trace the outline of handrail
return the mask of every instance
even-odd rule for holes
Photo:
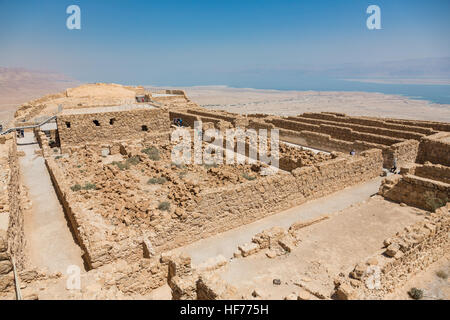
[[[14,279],[16,292],[16,299],[18,300],[22,300],[22,296],[20,288],[20,282],[16,267],[14,258],[11,254],[11,261],[13,268]]]
[[[0,135],[4,135],[9,133],[15,131],[23,129],[27,129],[40,127],[45,124],[51,121],[56,119],[56,116],[53,116],[49,118],[38,124],[34,125],[25,126],[21,127],[17,127],[11,128],[3,132],[0,132]]]

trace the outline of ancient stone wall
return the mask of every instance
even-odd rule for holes
[[[11,258],[14,258],[15,264],[18,271],[21,271],[24,267],[25,258],[24,253],[25,243],[23,225],[23,212],[21,204],[21,196],[20,175],[15,135],[10,133],[0,144],[0,148],[2,151],[0,162],[0,188],[5,191],[0,196],[0,291],[11,290],[14,283],[14,279]]]
[[[349,123],[318,119],[310,118],[299,116],[291,116],[286,119],[299,122],[304,122],[318,125],[323,124],[327,124],[331,125],[351,128],[355,131],[370,133],[380,135],[399,138],[406,139],[414,139],[418,140],[425,135],[422,133],[403,131],[405,130],[398,130],[382,128],[373,126],[369,126]]]
[[[239,115],[226,115],[222,113],[214,112],[216,113],[211,112],[207,112],[202,110],[203,109],[198,110],[192,109],[188,109],[187,111],[188,113],[209,118],[214,118],[223,120],[234,124]]]
[[[356,157],[347,156],[331,160],[312,166],[303,167],[293,170],[292,174],[271,176],[255,181],[251,181],[236,187],[228,187],[202,192],[198,204],[186,209],[196,213],[189,215],[185,223],[193,226],[184,231],[177,226],[168,229],[167,235],[161,235],[161,239],[168,243],[174,242],[183,243],[188,236],[192,239],[204,238],[205,234],[212,235],[253,221],[302,203],[308,200],[318,198],[349,186],[367,181],[380,175],[382,166],[381,150],[369,150]]]
[[[318,133],[329,134],[333,138],[341,140],[348,141],[352,142],[358,140],[373,143],[388,145],[404,141],[404,139],[397,138],[393,138],[388,136],[384,136],[376,134],[359,132],[347,127],[325,124],[316,125],[288,120],[280,119],[272,119],[267,121],[273,124],[278,127],[294,131],[310,131]]]
[[[380,187],[379,193],[386,198],[393,201],[401,203],[405,203],[411,206],[414,206],[428,210],[434,210],[438,206],[443,203],[445,204],[450,198],[450,184],[417,176],[407,173],[403,175],[396,175],[386,178]]]
[[[406,283],[406,282],[415,271],[425,269],[434,262],[443,257],[450,249],[450,240],[449,236],[450,226],[450,216],[449,211],[450,203],[424,218],[423,220],[406,227],[391,238],[385,239],[382,245],[383,249],[373,256],[355,266],[354,270],[347,275],[336,279],[337,287],[335,299],[381,299]]]
[[[400,124],[410,126],[422,127],[426,128],[430,128],[437,131],[445,131],[450,132],[450,124],[448,123],[439,122],[433,121],[413,120],[395,119],[388,119],[390,118],[384,120],[389,123],[391,123]]]
[[[329,113],[323,112],[325,113],[305,113],[300,116],[304,117],[318,119],[328,120],[336,122],[358,124],[366,126],[371,126],[389,129],[412,132],[422,133],[428,135],[435,133],[436,131],[431,128],[427,127],[416,126],[417,122],[411,122],[407,124],[402,124],[393,122],[386,119],[379,118],[359,117],[355,117],[347,116],[344,114],[339,114]]]
[[[115,260],[126,257],[131,262],[143,257],[143,249],[141,243],[135,239],[129,239],[125,236],[116,242],[107,241],[102,237],[100,229],[98,235],[95,231],[95,228],[87,215],[81,204],[77,202],[70,192],[70,187],[65,183],[64,173],[60,171],[53,158],[47,157],[45,161],[57,195],[63,207],[67,219],[70,223],[71,231],[75,236],[77,243],[84,251],[83,258],[88,269],[95,268]]]
[[[397,167],[404,166],[413,163],[415,163],[418,155],[419,145],[419,141],[415,140],[405,140],[407,141],[400,142],[392,145],[386,149],[383,150],[384,162],[384,167],[389,168],[393,167],[394,159],[396,159]]]
[[[417,162],[421,163],[425,163],[427,161],[437,164],[441,164],[446,166],[450,166],[450,132],[441,132],[431,136],[425,137],[421,139],[418,152]]]
[[[163,109],[157,108],[137,109],[124,111],[110,112],[83,113],[65,114],[58,116],[57,121],[60,141],[63,148],[68,145],[74,145],[83,144],[91,142],[98,142],[115,140],[134,139],[140,139],[151,133],[164,132],[168,132],[170,128],[169,117],[168,112]]]
[[[187,203],[186,213],[177,219],[164,220],[163,224],[153,226],[150,230],[140,230],[144,233],[150,232],[149,240],[155,253],[160,253],[259,219],[276,212],[302,203],[307,200],[317,198],[349,186],[372,179],[381,173],[382,159],[380,150],[371,150],[354,157],[346,156],[293,170],[291,174],[285,173],[272,176],[263,177],[237,185],[229,185],[221,188],[205,189],[199,193],[196,199]],[[144,256],[141,237],[130,237],[125,229],[116,237],[115,241],[108,240],[102,235],[105,230],[96,228],[95,215],[76,200],[76,196],[65,182],[65,174],[52,158],[47,158],[46,162],[59,197],[63,205],[79,244],[85,252],[85,260],[92,269],[119,259],[127,259],[127,261],[137,261]]]
[[[450,184],[450,167],[439,165],[427,164],[421,165],[417,165],[417,164],[412,167],[412,172],[408,172],[408,173],[413,174],[417,176],[434,180],[440,181],[445,183]]]
[[[189,114],[184,112],[172,111],[170,111],[169,114],[170,119],[170,123],[172,124],[174,119],[177,118],[181,118],[182,120],[182,125],[184,126],[188,126],[192,128],[194,127],[194,122],[196,121],[200,121],[200,119],[198,116]]]

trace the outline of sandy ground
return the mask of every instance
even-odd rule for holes
[[[450,256],[447,255],[443,257],[430,266],[425,270],[418,272],[401,287],[391,294],[386,297],[387,299],[396,300],[401,300],[412,299],[407,292],[412,288],[417,288],[423,290],[424,300],[450,300],[450,280],[447,276],[450,276]],[[444,278],[446,274],[447,278]]]
[[[32,205],[31,210],[27,211],[24,216],[24,226],[26,242],[27,256],[31,265],[40,268],[45,268],[52,272],[60,272],[65,275],[68,265],[77,265],[83,272],[82,250],[76,244],[70,231],[62,208],[57,197],[44,161],[43,157],[33,153],[40,148],[35,142],[33,133],[27,132],[24,139],[18,139],[18,151],[25,151],[25,156],[20,158],[19,162],[22,175],[22,183],[27,189]]]
[[[389,95],[378,93],[356,92],[328,92],[306,91],[289,91],[246,89],[240,89],[224,87],[206,87],[190,87],[184,88],[191,99],[195,102],[207,108],[247,114],[252,113],[264,113],[282,115],[295,115],[306,112],[340,112],[353,115],[385,117],[428,120],[450,122],[450,105],[438,104],[431,103],[427,101],[410,99],[397,95]]]
[[[258,290],[263,298],[276,299],[281,299],[292,293],[298,294],[303,290],[325,297],[329,297],[334,289],[333,279],[341,272],[347,273],[356,265],[381,249],[383,240],[393,235],[403,227],[421,219],[422,211],[409,207],[405,207],[386,201],[378,196],[369,200],[347,208],[334,215],[329,219],[300,230],[301,242],[291,253],[272,259],[267,258],[264,251],[246,258],[233,259],[219,274],[222,278],[235,287],[245,296],[249,297],[253,290]],[[281,279],[281,285],[273,285],[273,279]]]
[[[313,219],[321,216],[342,210],[353,205],[364,201],[374,194],[377,193],[381,182],[381,178],[377,178],[372,181],[345,189],[319,199],[306,202],[306,203],[242,226],[208,238],[200,240],[191,244],[175,250],[172,252],[184,252],[191,256],[191,261],[195,266],[207,260],[220,254],[227,258],[231,258],[239,245],[249,242],[255,234],[264,230],[276,226],[287,228],[294,222]]]

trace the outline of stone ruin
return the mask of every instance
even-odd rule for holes
[[[214,273],[228,262],[224,257],[215,258],[204,265],[192,268],[189,257],[167,254],[172,250],[250,223],[306,202],[379,177],[396,162],[401,171],[383,180],[379,194],[390,200],[436,213],[429,220],[410,230],[429,229],[420,238],[428,244],[423,247],[400,246],[404,238],[387,242],[387,249],[402,265],[411,254],[409,250],[430,251],[433,256],[445,247],[443,233],[448,232],[448,206],[444,209],[448,200],[450,183],[450,123],[348,116],[335,113],[306,113],[293,117],[256,114],[243,115],[205,109],[190,101],[182,90],[148,92],[142,88],[123,87],[134,90],[123,97],[111,99],[116,105],[107,105],[103,97],[84,98],[76,89],[31,102],[18,109],[16,118],[29,122],[47,108],[47,99],[60,99],[66,104],[57,116],[57,129],[47,135],[37,128],[34,132],[56,192],[77,243],[84,252],[83,258],[88,274],[106,278],[104,271],[113,268],[116,272],[104,283],[108,289],[113,288],[117,294],[146,294],[166,284],[171,287],[173,299],[215,299],[240,298],[238,291]],[[183,118],[183,126],[193,129],[195,120],[203,123],[204,128],[278,129],[280,134],[280,169],[276,174],[262,175],[264,164],[258,159],[252,164],[177,165],[171,161],[173,119]],[[58,275],[45,274],[24,268],[23,220],[21,192],[15,135],[0,136],[2,184],[5,191],[0,198],[0,215],[8,214],[8,223],[0,231],[0,292],[9,295],[15,286],[11,256],[16,257],[15,268],[28,282],[57,278]],[[267,248],[272,259],[294,249],[298,240],[295,231],[329,218],[324,216],[316,221],[293,224],[288,230],[274,228],[255,235],[252,242],[240,246],[235,253],[234,258],[244,258]],[[334,298],[374,297],[372,293],[361,287],[350,285],[351,279],[362,281],[362,276],[339,277]],[[384,285],[394,287],[395,279]],[[244,156],[249,157],[248,144]],[[135,95],[146,99],[134,99]]]

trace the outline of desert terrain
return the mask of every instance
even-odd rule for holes
[[[323,93],[221,88],[160,89],[98,83],[81,85],[20,104],[14,115],[14,123],[34,126],[18,136],[13,132],[0,136],[0,187],[7,191],[0,196],[0,299],[284,299],[288,300],[347,299],[411,299],[411,288],[416,288],[416,299],[448,299],[448,282],[450,167],[450,122],[444,122],[446,107],[393,96],[358,93]],[[190,141],[185,146],[194,148],[194,155],[210,149],[211,129],[225,130],[234,128],[257,129],[279,129],[279,160],[276,171],[260,157],[250,155],[255,146],[245,137],[243,150],[223,145],[210,152],[213,162],[179,163],[172,153],[179,145],[170,136],[182,129],[190,136],[201,135],[199,149]],[[391,114],[375,118],[375,104],[384,105],[381,100],[415,105],[412,109],[404,108],[398,119]],[[426,121],[413,113],[429,107],[444,113],[430,115],[442,121]],[[224,164],[218,156],[226,151],[247,162]],[[69,285],[73,270],[79,270],[80,287]],[[333,101],[349,107],[332,109]],[[364,111],[357,102],[366,99]],[[42,126],[40,121],[45,118],[52,122]],[[204,125],[200,131],[195,126],[196,121]]]
[[[0,67],[0,124],[5,125],[11,121],[18,106],[30,100],[38,98],[44,95],[58,92],[67,88],[73,87],[79,84],[78,81],[64,75],[52,72],[28,70],[23,68],[8,68]]]
[[[231,88],[224,86],[206,86],[202,87],[189,87],[183,88],[191,99],[205,108],[217,110],[222,110],[244,114],[261,113],[287,116],[291,116],[306,112],[339,112],[357,116],[367,116],[442,121],[446,122],[450,121],[450,105],[436,104],[423,100],[410,99],[399,95],[390,95],[379,93],[357,92],[343,92],[289,91]]]

